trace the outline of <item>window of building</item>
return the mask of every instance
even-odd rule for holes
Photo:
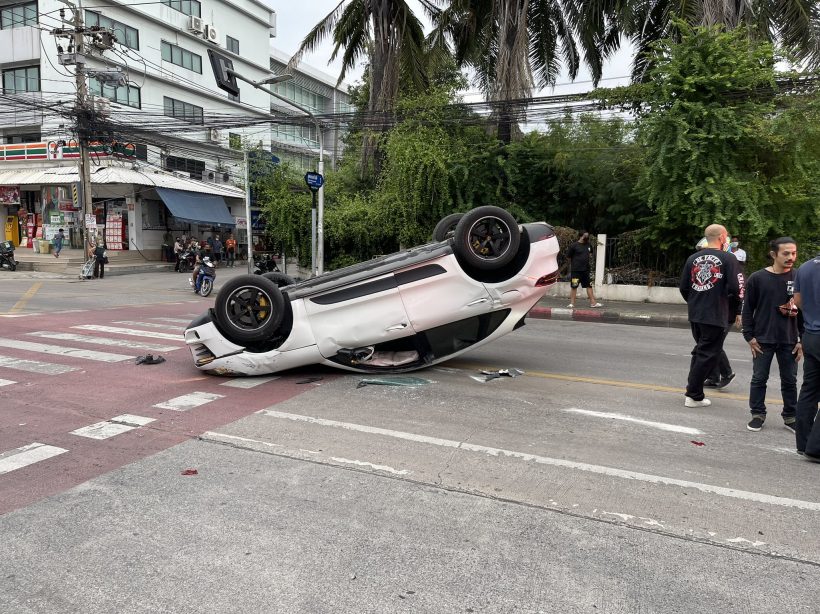
[[[272,132],[274,140],[288,142],[296,143],[304,145],[318,147],[318,134],[314,125],[307,125],[303,126],[274,124]]]
[[[174,9],[187,15],[191,15],[201,17],[201,5],[199,1],[195,0],[162,0],[162,3]]]
[[[21,67],[5,70],[3,72],[3,87],[4,93],[36,92],[40,91],[40,70],[39,66],[31,66],[27,67]]]
[[[238,150],[242,148],[241,135],[236,133],[229,133],[229,148]]]
[[[200,160],[186,158],[173,156],[166,156],[164,160],[164,167],[170,171],[178,171],[190,173],[195,178],[201,179],[202,175],[205,171],[205,162]]]
[[[117,103],[135,108],[141,108],[141,92],[139,87],[128,84],[121,86],[102,85],[97,78],[90,78],[88,84],[90,93],[95,95],[104,97]]]
[[[239,40],[231,37],[232,36],[226,36],[226,46],[229,51],[238,55],[239,53]]]
[[[204,124],[204,119],[203,108],[186,102],[167,97],[164,97],[164,114],[187,122],[201,125]]]
[[[36,2],[28,2],[9,6],[5,6],[0,9],[0,29],[8,29],[28,26],[37,25],[38,21],[38,11]]]
[[[20,134],[6,135],[4,138],[6,144],[36,143],[41,141],[41,133],[27,133],[25,134]]]
[[[166,41],[162,41],[161,46],[161,56],[164,61],[168,61],[174,64],[201,74],[202,72],[202,60],[201,56]]]
[[[119,43],[136,50],[139,50],[139,33],[137,29],[93,11],[85,10],[85,24],[88,26],[99,26],[113,31]]]
[[[313,111],[317,111],[324,110],[329,99],[309,90],[306,88],[292,82],[285,82],[274,85],[273,91],[294,102]]]

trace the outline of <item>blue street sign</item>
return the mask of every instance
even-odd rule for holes
[[[305,181],[308,186],[312,191],[316,191],[321,188],[324,182],[324,178],[321,174],[314,172],[307,172],[305,175]]]

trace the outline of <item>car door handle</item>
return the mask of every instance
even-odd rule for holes
[[[384,330],[389,331],[391,331],[400,330],[405,328],[409,325],[405,322],[404,322],[389,327]]]
[[[486,298],[479,298],[467,304],[467,306],[472,306],[478,304],[487,302],[489,300]]]

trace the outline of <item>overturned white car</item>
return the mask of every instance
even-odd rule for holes
[[[434,231],[434,242],[345,268],[295,284],[283,274],[245,275],[227,281],[216,296],[215,306],[190,324],[184,334],[198,369],[220,375],[263,375],[312,364],[321,364],[359,372],[406,372],[436,364],[488,343],[523,325],[525,316],[558,278],[558,242],[550,226],[542,222],[520,225],[504,209],[488,206],[443,218]]]

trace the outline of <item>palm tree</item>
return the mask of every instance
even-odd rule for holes
[[[341,83],[348,71],[362,58],[367,58],[369,66],[369,96],[367,114],[367,124],[381,130],[387,125],[387,116],[392,112],[398,94],[399,78],[408,79],[421,90],[425,79],[423,59],[425,40],[422,24],[405,0],[341,0],[338,5],[309,32],[290,61],[289,66],[294,67],[304,54],[313,51],[320,42],[330,35],[335,44],[331,61],[342,51],[342,67],[336,85]],[[364,149],[365,166],[375,150],[375,139],[367,138]],[[378,156],[374,156],[377,172],[379,164]],[[422,0],[424,6],[428,0]]]
[[[771,42],[789,54],[793,59],[809,68],[820,68],[820,4],[815,0],[621,0],[631,17],[623,22],[623,31],[631,40],[637,51],[633,66],[633,80],[640,81],[647,77],[650,64],[650,51],[652,44],[661,39],[678,37],[674,21],[679,18],[694,26],[701,25],[706,26],[721,25],[728,29],[740,27],[746,28],[752,37]]]
[[[497,102],[498,138],[506,143],[510,142],[515,112],[532,93],[533,89],[554,85],[563,65],[571,79],[575,78],[582,61],[587,64],[596,83],[600,79],[604,58],[618,47],[619,30],[617,26],[618,10],[629,8],[616,0],[451,0],[447,2],[440,0],[439,4],[447,5],[433,16],[439,33],[445,34],[453,41],[457,62],[475,69],[477,81],[488,100]]]

